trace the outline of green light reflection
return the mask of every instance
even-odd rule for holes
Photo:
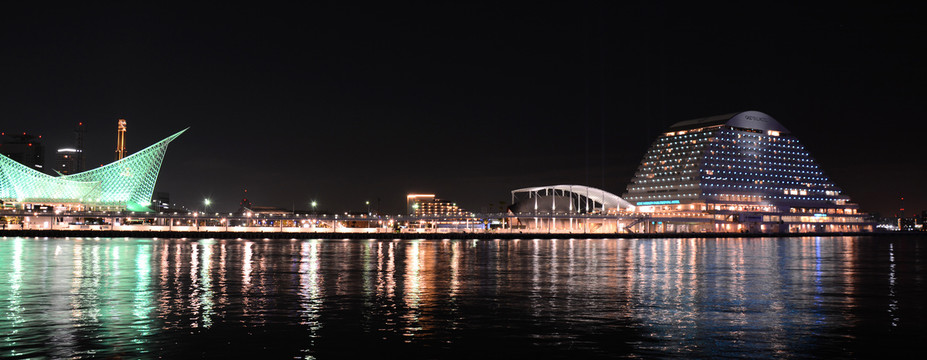
[[[6,304],[4,314],[0,315],[0,333],[2,337],[0,348],[9,349],[0,353],[0,357],[14,357],[23,356],[25,353],[18,352],[15,347],[21,340],[24,335],[21,330],[26,320],[23,316],[24,309],[21,300],[23,281],[23,238],[15,238],[12,242],[12,251],[5,245],[0,250],[0,269],[7,280],[4,285],[8,289],[0,294],[0,302]]]

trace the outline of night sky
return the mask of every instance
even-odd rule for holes
[[[613,1],[510,4],[465,2],[447,4],[392,2],[382,4],[288,5],[215,3],[204,5],[155,3],[144,5],[118,3],[61,5],[37,2],[0,5],[0,131],[42,133],[50,164],[55,148],[73,146],[75,123],[87,123],[88,166],[112,162],[117,118],[128,119],[127,149],[134,152],[186,127],[191,129],[170,145],[155,191],[169,192],[173,202],[199,208],[207,196],[221,212],[236,210],[245,188],[254,204],[305,209],[313,198],[328,211],[364,211],[366,200],[385,213],[400,213],[408,192],[435,193],[475,212],[509,201],[513,188],[566,183],[587,184],[621,195],[648,146],[667,126],[682,120],[748,110],[764,111],[793,131],[828,174],[865,211],[893,215],[903,195],[908,212],[927,209],[924,150],[927,66],[923,12],[903,6],[873,3],[861,8],[804,4],[791,7],[749,1],[709,7],[701,2],[670,3]]]

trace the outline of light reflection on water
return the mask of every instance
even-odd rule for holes
[[[479,240],[337,240],[271,241],[264,240],[66,239],[0,238],[0,357],[127,357],[131,358],[220,356],[343,357],[371,353],[401,353],[416,359],[483,356],[585,357],[670,356],[771,358],[797,355],[814,357],[865,356],[870,345],[912,346],[925,338],[925,250],[919,239],[842,237],[838,238],[729,239]]]

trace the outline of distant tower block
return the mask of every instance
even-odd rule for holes
[[[124,158],[125,154],[125,141],[126,123],[126,119],[119,119],[117,127],[117,135],[116,156],[116,160],[120,160]]]

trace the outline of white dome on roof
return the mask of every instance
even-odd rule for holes
[[[731,126],[766,131],[770,130],[782,133],[790,133],[788,129],[787,129],[772,117],[767,114],[757,111],[743,111],[745,112],[738,113],[729,119],[725,124]]]

